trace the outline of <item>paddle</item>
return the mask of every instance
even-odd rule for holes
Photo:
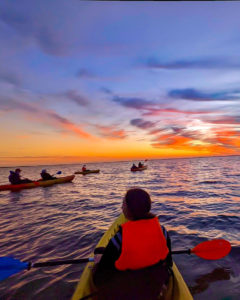
[[[76,264],[89,262],[94,261],[94,258],[86,258],[73,260],[57,261],[51,261],[39,263],[25,262],[23,262],[19,260],[12,257],[0,257],[0,281],[5,279],[12,275],[13,275],[23,270],[30,270],[31,268],[44,267],[61,265],[68,264]]]
[[[213,239],[215,240],[206,241],[199,244],[192,249],[185,250],[173,251],[170,253],[175,254],[185,254],[183,253],[190,254],[195,254],[195,255],[204,259],[210,260],[214,260],[222,258],[228,254],[230,252],[231,248],[231,244],[227,241],[223,239]]]
[[[68,264],[77,264],[89,262],[94,262],[94,258],[86,258],[73,260],[55,261],[42,262],[42,263],[21,262],[21,261],[11,257],[0,257],[0,280],[5,279],[14,274],[26,269],[30,270],[32,268],[54,266]],[[215,239],[217,240],[206,241],[199,244],[192,249],[175,251],[170,252],[173,254],[194,254],[204,259],[211,260],[219,259],[224,257],[230,252],[231,248],[231,244],[227,241],[223,239]]]
[[[62,174],[62,171],[58,171],[58,172],[50,176],[54,176],[57,175]]]

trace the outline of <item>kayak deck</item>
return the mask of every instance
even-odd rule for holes
[[[93,170],[81,171],[77,171],[73,174],[80,174],[84,175],[94,173],[99,173],[100,171],[98,168],[97,170]]]
[[[168,288],[165,299],[168,300],[194,300],[186,284],[177,267],[175,263],[173,263],[173,270],[174,276],[170,278],[170,282]],[[80,278],[79,282],[73,295],[72,300],[79,300],[94,293],[93,297],[89,297],[86,299],[97,299],[97,289],[94,285],[92,275],[92,269],[94,265],[94,262],[89,262],[86,266]],[[110,239],[115,235],[118,230],[120,225],[127,221],[127,220],[122,213],[115,221],[102,237],[96,247],[106,247]],[[93,252],[92,255],[93,257]]]
[[[16,190],[32,188],[40,187],[44,187],[51,186],[51,185],[64,183],[72,181],[74,179],[75,175],[72,175],[68,176],[62,177],[55,179],[43,181],[35,181],[30,183],[26,183],[15,185],[10,184],[8,185],[1,185],[0,187],[0,191],[7,190],[15,191]]]

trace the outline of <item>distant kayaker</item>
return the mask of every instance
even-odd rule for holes
[[[58,178],[54,177],[48,173],[46,169],[43,169],[40,174],[42,178],[43,181],[47,180],[51,180],[56,179]]]
[[[91,171],[87,169],[85,164],[84,166],[83,164],[82,171],[83,172],[84,172]]]
[[[141,168],[144,166],[141,162],[139,162],[138,167]]]
[[[133,170],[137,169],[137,167],[133,162],[132,168],[131,166],[131,170]]]
[[[134,284],[138,290],[142,284],[143,285],[141,293],[145,293],[146,289],[144,282],[149,276],[153,276],[157,289],[157,291],[155,286],[156,300],[162,287],[167,285],[171,271],[172,264],[171,249],[171,242],[168,234],[165,228],[161,226],[156,216],[150,213],[151,205],[151,200],[149,195],[146,191],[137,188],[128,190],[123,200],[122,209],[124,215],[129,221],[120,226],[120,228],[116,235],[111,239],[106,248],[96,248],[94,254],[103,253],[99,263],[95,266],[94,281],[96,285],[102,285],[109,280],[113,280],[115,275],[118,279],[128,285],[127,278],[134,276],[133,284],[129,284],[131,288]],[[148,299],[155,299],[149,295]],[[123,287],[119,285],[119,290]],[[128,299],[135,299],[133,294],[132,298]],[[117,290],[116,286],[112,289]],[[148,288],[146,293],[149,293]]]
[[[10,183],[14,185],[18,184],[29,183],[34,182],[26,178],[25,179],[21,179],[20,172],[21,174],[21,169],[17,168],[17,169],[14,170],[16,171],[10,171],[10,174],[8,178]]]

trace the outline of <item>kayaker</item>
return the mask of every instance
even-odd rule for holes
[[[138,168],[142,168],[143,166],[144,165],[140,162],[139,161]]]
[[[84,172],[91,171],[87,169],[85,164],[84,166],[83,164],[82,171],[83,172]]]
[[[142,289],[138,286],[144,285],[144,278],[151,276],[154,286],[150,289],[157,295],[167,285],[171,272],[172,260],[171,253],[171,243],[170,238],[165,228],[161,226],[156,216],[150,212],[151,206],[151,200],[149,194],[141,189],[135,188],[127,191],[123,200],[122,209],[124,215],[129,221],[122,225],[116,235],[110,241],[106,248],[95,248],[96,262],[100,257],[99,252],[103,254],[99,262],[96,266],[93,279],[96,285],[104,285],[104,282],[124,282],[123,284],[128,290],[134,288],[131,286],[135,285],[137,289]],[[136,294],[140,295],[138,290],[133,290],[131,299],[135,299]],[[122,293],[122,291],[116,291],[117,287],[113,285],[114,292],[110,289],[112,293]],[[148,294],[145,298],[136,298],[137,299],[156,299]],[[143,294],[146,292],[146,286],[140,293]],[[127,282],[133,280],[129,278],[134,278],[134,284]],[[152,292],[147,289],[147,293]],[[113,279],[117,276],[117,280]],[[108,293],[110,293],[108,286]]]
[[[21,179],[21,174],[20,176],[21,171],[22,170],[18,168],[16,169],[14,170],[16,171],[10,171],[10,174],[8,178],[10,183],[14,185],[26,183],[29,183],[34,182],[28,179],[29,178]]]
[[[133,170],[137,169],[137,166],[135,164],[134,162],[131,168],[131,170]]]
[[[43,169],[40,174],[42,178],[43,181],[47,180],[51,180],[56,179],[58,178],[54,177],[48,173],[46,169]]]

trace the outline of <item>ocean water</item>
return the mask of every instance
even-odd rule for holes
[[[192,248],[202,241],[218,238],[224,238],[232,244],[232,249],[229,255],[223,259],[212,261],[205,260],[193,255],[175,255],[174,259],[179,268],[195,299],[227,300],[240,298],[240,156],[222,157],[158,160],[148,161],[148,169],[142,172],[133,173],[129,171],[132,162],[95,163],[86,165],[90,169],[101,169],[100,174],[76,175],[72,183],[60,184],[45,188],[41,187],[17,192],[4,191],[0,192],[0,256],[12,256],[20,260],[36,262],[58,259],[74,259],[88,257],[93,250],[101,236],[120,213],[122,200],[125,193],[130,187],[138,187],[146,189],[150,193],[152,200],[152,211],[159,216],[160,222],[169,230],[173,250]],[[70,299],[85,265],[83,264],[33,269],[20,272],[0,282],[0,299],[29,300]],[[80,169],[81,165],[58,165],[46,167],[52,173],[62,170],[62,176],[70,175]],[[23,176],[32,179],[38,179],[42,166],[35,167],[21,167]],[[0,184],[6,184],[10,168],[0,168]]]

